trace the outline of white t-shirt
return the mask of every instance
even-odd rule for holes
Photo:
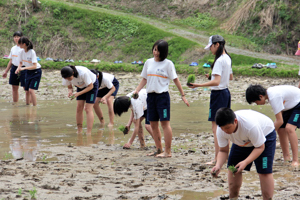
[[[106,73],[102,73],[103,77],[102,78],[102,82],[99,88],[100,89],[101,89],[108,87],[106,88],[111,89],[113,85],[113,83],[112,83],[114,79],[114,75]]]
[[[295,107],[300,101],[300,89],[294,86],[288,85],[282,85],[278,86],[274,86],[267,89],[267,93],[269,101],[275,115],[282,111],[290,110],[291,109]]]
[[[217,59],[214,65],[212,72],[211,80],[214,80],[215,78],[214,74],[215,75],[220,75],[221,77],[220,84],[217,86],[211,86],[211,90],[222,90],[228,88],[229,84],[230,73],[231,74],[232,74],[231,61],[230,57],[226,54],[223,54]]]
[[[12,60],[12,64],[18,67],[19,63],[20,65],[20,60],[19,55],[20,57],[20,51],[23,49],[16,45],[12,47],[8,58]]]
[[[65,85],[67,86],[72,84],[79,88],[84,88],[93,83],[96,81],[96,75],[87,68],[82,66],[75,66],[78,72],[78,78],[74,77],[72,81],[69,81],[65,79],[63,79],[63,85]]]
[[[20,52],[20,58],[19,62],[22,62],[24,67],[29,67],[33,65],[33,63],[37,63],[37,67],[36,69],[37,69],[41,68],[41,65],[38,63],[36,53],[33,49],[31,49],[27,52],[26,53],[24,49],[23,48]],[[36,70],[35,69],[32,69],[32,70]]]
[[[154,58],[150,58],[145,62],[141,75],[143,78],[147,79],[147,85],[146,87],[147,93],[151,93],[155,92],[156,93],[160,93],[167,92],[169,89],[170,80],[177,78],[175,67],[172,61],[166,59],[162,61],[158,62],[155,61]]]
[[[134,119],[138,119],[142,117],[144,115],[144,111],[147,110],[147,100],[146,102],[147,97],[147,93],[146,89],[143,89],[138,93],[139,97],[137,99],[131,98],[131,103],[132,107],[131,108],[134,114]],[[132,92],[125,96],[132,97],[133,93],[134,92]]]
[[[220,147],[224,147],[228,145],[228,139],[238,146],[245,147],[259,147],[265,143],[266,139],[265,137],[275,129],[273,121],[267,116],[256,111],[250,110],[240,110],[235,112],[238,123],[238,127],[235,133],[229,134],[225,133],[218,125],[217,130],[217,137],[218,143]]]

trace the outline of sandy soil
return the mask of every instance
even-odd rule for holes
[[[209,172],[211,167],[204,164],[213,152],[213,137],[211,133],[202,132],[198,134],[183,133],[178,137],[173,137],[172,145],[176,146],[177,144],[186,145],[187,149],[173,149],[173,158],[163,159],[145,156],[146,154],[153,151],[155,147],[151,146],[146,150],[140,150],[137,143],[133,143],[131,150],[123,150],[120,145],[107,145],[101,142],[88,147],[76,147],[71,145],[61,146],[45,146],[40,149],[40,158],[42,158],[42,152],[49,152],[57,161],[48,160],[32,162],[12,159],[0,161],[0,199],[30,199],[30,192],[35,187],[37,192],[35,196],[39,199],[131,199],[181,199],[183,195],[179,193],[175,194],[170,192],[182,190],[198,192],[199,196],[192,198],[188,196],[184,199],[208,199],[199,192],[215,192],[215,196],[209,199],[227,199],[228,184],[225,167],[218,178],[212,178]],[[300,199],[300,172],[290,169],[283,163],[281,149],[277,147],[274,165],[275,189],[274,199]],[[283,84],[298,85],[298,79],[270,79],[251,77],[235,77],[230,86],[233,102],[245,103],[244,91],[250,83],[259,83],[267,87],[274,85]],[[61,86],[61,80],[59,71],[50,71],[44,70],[40,89],[37,95],[38,101],[54,98],[66,98],[67,89]],[[240,194],[240,199],[262,199],[259,187],[259,180],[255,173],[244,173],[249,180],[244,182]],[[119,94],[125,94],[134,89],[140,80],[139,74],[123,73],[115,73],[121,84]],[[11,89],[8,83],[8,79],[0,79],[0,99],[11,100]],[[188,100],[191,102],[198,99],[208,100],[210,92],[203,90],[196,92],[186,90]],[[180,98],[175,86],[171,84],[170,89],[172,102],[178,102]],[[179,75],[182,84],[186,82],[187,75]],[[197,82],[206,81],[201,77],[197,77]],[[217,191],[224,191],[224,196],[218,195]],[[21,92],[20,99],[24,102],[24,96]],[[150,136],[146,136],[146,140],[150,140]],[[23,190],[18,194],[19,189]]]

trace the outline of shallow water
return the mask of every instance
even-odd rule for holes
[[[22,103],[15,105],[4,101],[0,102],[0,109],[1,113],[0,120],[0,158],[18,158],[24,156],[25,159],[32,160],[36,160],[36,154],[40,145],[63,145],[84,146],[101,142],[108,144],[124,144],[130,137],[131,132],[125,136],[117,129],[121,125],[126,125],[129,117],[129,113],[125,113],[120,117],[115,116],[115,125],[112,129],[107,127],[107,105],[101,105],[105,116],[106,123],[102,128],[96,116],[92,136],[80,135],[76,135],[76,124],[75,119],[76,105],[76,101],[54,100],[50,101],[40,101],[38,107],[26,106]],[[211,132],[211,123],[207,121],[208,113],[208,102],[198,101],[194,101],[188,109],[184,103],[175,103],[171,105],[171,124],[174,137],[178,137],[183,133],[192,133],[197,134],[203,132]],[[257,106],[245,104],[232,104],[232,110],[247,109],[252,109],[263,113],[269,116],[274,120],[273,114],[269,105],[261,106]],[[154,145],[153,141],[148,141],[151,145]],[[145,130],[145,135],[149,134]],[[131,129],[134,129],[132,124]]]

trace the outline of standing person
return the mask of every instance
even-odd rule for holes
[[[41,65],[38,63],[36,53],[33,49],[33,45],[31,41],[26,37],[22,37],[18,40],[19,45],[22,49],[20,52],[20,57],[18,69],[16,70],[15,74],[17,74],[21,71],[27,70],[26,71],[26,80],[25,84],[26,100],[26,104],[28,105],[32,102],[33,106],[37,106],[37,99],[35,94],[35,90],[38,90],[42,74]],[[24,65],[26,67],[21,67]]]
[[[87,135],[91,134],[94,120],[93,107],[96,99],[98,88],[98,81],[95,74],[91,72],[88,68],[81,66],[66,66],[61,69],[61,75],[63,79],[63,85],[68,86],[68,96],[72,99],[76,97],[77,103],[76,119],[78,131],[78,135],[82,133],[83,118],[83,110],[85,110],[87,119]],[[72,84],[76,86],[77,92],[73,94],[73,88]]]
[[[238,170],[234,173],[228,169],[228,175],[229,197],[231,199],[238,199],[240,188],[242,184],[242,171],[245,170],[250,171],[253,161],[254,161],[258,175],[259,175],[260,183],[263,199],[268,200],[272,199],[274,191],[274,181],[272,171],[274,157],[276,145],[276,134],[272,120],[268,117],[258,112],[251,110],[241,110],[234,112],[229,108],[221,108],[216,112],[217,136],[217,141],[219,144],[220,149],[218,155],[216,164],[211,171],[212,175],[216,177],[219,173],[221,168],[228,158],[227,166],[231,168],[233,166]],[[229,149],[229,144],[228,140],[232,141],[232,146],[228,157]]]
[[[286,85],[273,86],[267,89],[264,88],[260,85],[250,85],[246,91],[246,100],[250,105],[253,101],[258,105],[264,105],[268,99],[276,118],[274,124],[275,128],[278,133],[280,143],[283,155],[284,161],[290,162],[289,146],[289,142],[290,142],[292,153],[292,166],[296,167],[299,166],[298,157],[298,140],[296,132],[296,129],[300,127],[300,89],[294,86]]]
[[[8,71],[10,71],[9,84],[12,85],[12,91],[13,101],[14,103],[18,102],[19,98],[19,93],[18,91],[20,83],[21,83],[21,87],[25,87],[26,71],[22,71],[20,75],[20,76],[14,73],[17,69],[20,62],[19,59],[20,59],[19,54],[22,49],[20,47],[18,42],[19,40],[23,35],[21,31],[18,31],[13,34],[13,39],[16,45],[12,47],[8,58],[10,59],[10,60],[2,76],[6,79]]]
[[[170,97],[168,92],[169,88],[170,80],[173,80],[178,89],[185,104],[189,107],[189,104],[185,97],[185,95],[180,82],[177,76],[175,68],[173,62],[167,59],[168,53],[168,43],[163,40],[159,40],[154,43],[152,50],[154,57],[147,60],[144,65],[141,75],[142,79],[135,91],[134,94],[138,93],[147,83],[146,89],[148,94],[147,101],[147,109],[148,119],[153,132],[153,138],[155,142],[156,148],[156,152],[147,155],[151,156],[152,155],[158,157],[172,157],[171,153],[172,131],[170,124]],[[164,133],[165,147],[165,152],[162,151],[161,134],[159,127],[159,120],[160,122]]]
[[[214,164],[216,161],[217,155],[219,151],[219,148],[217,140],[216,133],[217,126],[215,122],[215,115],[218,109],[222,107],[226,107],[231,108],[231,97],[230,92],[228,89],[229,84],[229,80],[233,80],[232,67],[232,63],[231,58],[227,52],[225,48],[225,41],[223,37],[219,35],[214,35],[210,36],[208,45],[205,48],[207,51],[209,48],[213,55],[215,55],[215,59],[211,67],[212,69],[211,76],[211,80],[205,83],[200,84],[192,83],[191,84],[190,88],[202,87],[206,87],[210,86],[211,88],[210,102],[209,115],[208,121],[212,121],[212,130],[214,135],[215,157],[213,161],[205,163],[208,164]]]
[[[111,74],[101,72],[97,70],[91,70],[93,73],[97,75],[97,77],[99,84],[99,88],[96,100],[96,104],[95,102],[94,107],[95,112],[99,119],[101,124],[104,124],[104,120],[102,111],[100,107],[99,103],[107,104],[108,108],[109,120],[110,121],[108,125],[109,126],[113,126],[114,122],[114,118],[113,103],[114,99],[117,94],[119,87],[119,83],[117,79]]]
[[[136,99],[131,96],[133,96],[133,92],[129,93],[128,95],[119,97],[115,99],[114,104],[114,113],[120,116],[121,116],[123,112],[127,112],[130,107],[131,109],[131,113],[130,118],[127,125],[126,126],[127,130],[130,130],[130,127],[133,121],[134,124],[134,130],[131,137],[127,143],[123,146],[123,149],[129,149],[133,142],[136,136],[137,135],[138,135],[140,142],[140,148],[143,149],[145,148],[145,144],[143,131],[142,122],[145,118],[145,127],[146,129],[152,137],[153,139],[152,131],[149,120],[147,118],[147,94],[146,89],[142,89],[138,94],[138,98]]]

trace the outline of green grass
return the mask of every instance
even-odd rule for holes
[[[254,59],[250,57],[238,55],[231,54],[233,63],[233,72],[234,76],[242,75],[243,76],[253,76],[276,77],[290,77],[297,78],[298,74],[299,66],[295,65],[288,65],[280,63],[277,63],[278,68],[274,69],[266,69],[268,68],[259,69],[251,68],[254,63],[261,63],[266,64],[272,61],[258,59]],[[143,66],[136,65],[128,63],[121,63],[115,64],[111,62],[101,62],[97,64],[86,63],[78,62],[78,61],[71,64],[75,65],[84,66],[90,69],[98,69],[99,71],[116,72],[135,72],[139,73],[143,70]],[[211,72],[210,68],[203,68],[202,65],[208,60],[206,59],[202,60],[199,60],[200,66],[190,66],[186,64],[175,64],[175,69],[178,74],[192,74],[201,75]],[[65,66],[69,65],[71,63],[46,61],[43,60],[39,62],[43,69],[54,69],[59,70]],[[6,66],[9,61],[8,59],[0,59],[0,66]],[[249,62],[248,60],[252,60],[254,62]],[[236,60],[237,64],[234,64]]]

